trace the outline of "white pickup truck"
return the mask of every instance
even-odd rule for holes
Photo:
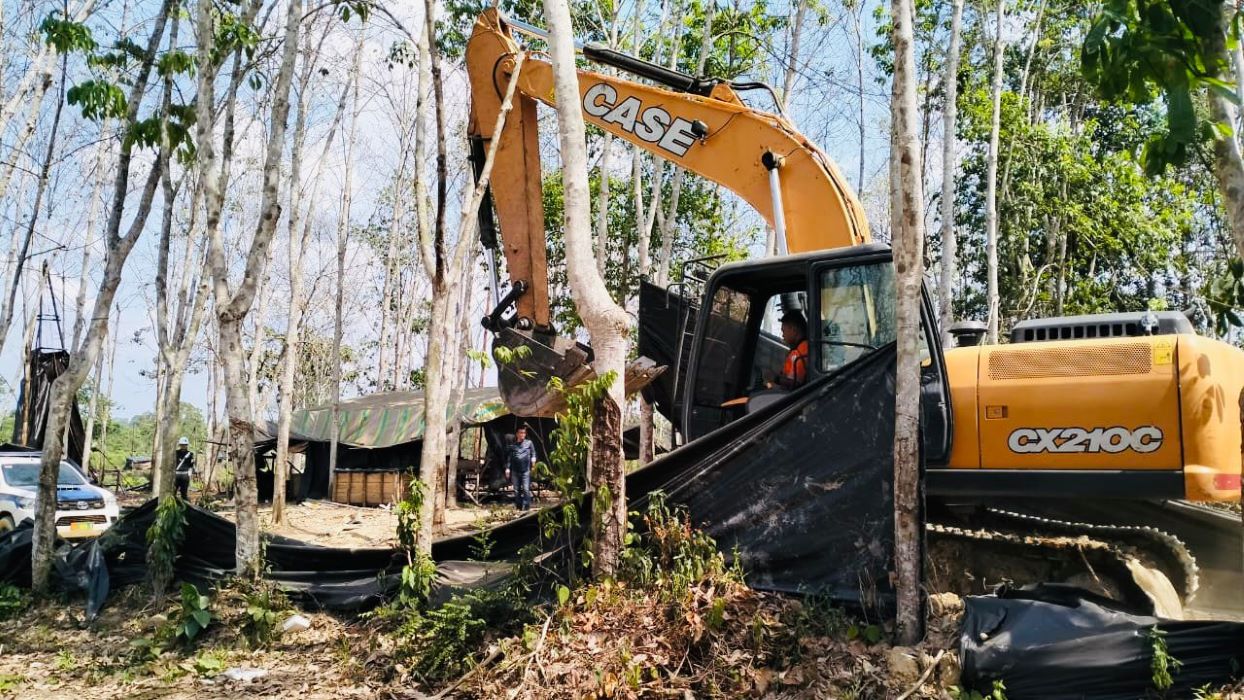
[[[100,535],[115,523],[119,516],[118,504],[113,493],[91,483],[74,464],[62,460],[58,474],[56,522],[57,534],[64,539],[91,537]],[[40,456],[37,452],[0,452],[0,534],[12,529],[29,517],[34,519],[39,476]]]

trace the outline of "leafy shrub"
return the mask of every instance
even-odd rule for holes
[[[179,612],[174,625],[174,638],[180,640],[187,645],[193,644],[198,635],[209,626],[213,618],[210,608],[211,601],[209,597],[201,594],[193,584],[184,583],[181,590],[181,603]]]
[[[147,561],[150,583],[155,597],[162,598],[173,578],[175,562],[184,539],[186,523],[184,512],[185,504],[175,495],[158,502],[155,520],[147,532]]]
[[[288,601],[282,592],[274,586],[261,582],[256,584],[254,589],[246,595],[246,609],[241,631],[252,649],[268,647],[278,635],[279,626],[289,614],[290,608]]]
[[[695,585],[707,578],[727,575],[740,579],[737,573],[729,569],[714,540],[703,531],[693,527],[685,508],[668,506],[665,494],[657,490],[650,494],[646,512],[641,516],[633,511],[625,541],[627,545],[622,555],[620,578],[644,587],[653,586],[667,602],[681,598]]]
[[[513,635],[532,619],[532,614],[517,584],[497,590],[480,590],[455,597],[439,607],[425,612],[410,611],[398,632],[399,643],[398,655],[411,662],[412,671],[425,682],[434,683],[459,676],[474,665],[475,657],[490,637]]]
[[[28,606],[29,602],[29,597],[24,590],[10,584],[0,584],[0,620],[4,620],[16,616]]]

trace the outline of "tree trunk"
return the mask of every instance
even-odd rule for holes
[[[986,233],[988,329],[988,342],[995,345],[999,339],[999,326],[1000,304],[998,277],[998,247],[999,228],[997,204],[997,177],[1004,51],[1002,33],[1005,14],[1005,0],[997,0],[993,58],[993,73],[991,91],[992,107],[989,145],[987,155],[986,196]]]
[[[343,337],[344,282],[353,180],[353,154],[357,139],[357,128],[363,103],[359,100],[360,70],[363,37],[360,33],[355,49],[355,63],[351,83],[353,110],[349,134],[345,146],[343,186],[337,230],[336,251],[336,280],[334,314],[334,329],[331,361],[333,394],[331,414],[329,456],[329,493],[331,498],[335,496],[336,470],[338,456],[340,431],[339,420],[342,376],[341,365],[341,352]]]
[[[105,133],[103,142],[97,146],[96,172],[88,206],[88,213],[84,233],[85,237],[80,266],[78,293],[75,298],[75,311],[72,335],[72,349],[76,349],[81,341],[81,335],[85,325],[86,290],[89,283],[91,254],[95,239],[94,235],[101,203],[100,198],[106,178],[105,157],[107,150],[106,144],[110,137]]]
[[[920,582],[922,569],[919,488],[920,456],[920,308],[923,261],[924,214],[919,143],[916,135],[917,117],[912,0],[892,0],[893,40],[895,51],[892,109],[896,149],[891,158],[898,163],[899,183],[898,208],[892,213],[894,256],[897,279],[896,332],[899,339],[897,349],[894,452],[895,562],[897,603],[897,636],[900,644],[914,645],[921,636]]]
[[[955,226],[956,172],[957,166],[956,148],[957,114],[957,80],[960,50],[960,37],[963,0],[952,0],[952,15],[943,82],[944,99],[943,118],[944,123],[942,168],[941,211],[942,254],[939,291],[939,313],[944,347],[951,347],[952,339],[949,330],[954,321],[954,285],[957,278],[957,237]]]
[[[865,176],[867,123],[865,113],[864,51],[862,25],[863,0],[856,0],[853,15],[854,20],[853,24],[855,44],[858,114],[858,130],[859,134],[857,190],[862,196],[865,189]]]
[[[1236,255],[1244,259],[1244,161],[1237,133],[1218,137],[1214,143],[1214,171],[1236,249]],[[1215,122],[1232,124],[1232,103],[1217,90],[1208,90],[1211,116]],[[1221,57],[1222,65],[1230,65],[1225,39],[1230,29],[1231,14],[1219,8],[1222,30],[1214,33],[1210,49]]]
[[[271,112],[271,126],[264,159],[260,217],[247,254],[245,268],[236,290],[230,291],[229,271],[219,224],[219,205],[223,198],[216,170],[214,148],[210,142],[214,133],[212,40],[205,38],[214,36],[214,22],[210,0],[199,0],[199,94],[197,104],[197,125],[200,171],[208,197],[209,264],[212,272],[219,336],[218,350],[224,371],[229,432],[229,457],[235,469],[235,497],[237,528],[235,553],[237,573],[245,577],[257,576],[261,569],[256,474],[253,450],[254,430],[251,398],[247,393],[241,327],[250,310],[270,254],[270,245],[279,219],[280,167],[283,154],[291,88],[302,10],[301,0],[289,0],[287,5],[280,65],[274,84]]]
[[[671,185],[670,203],[667,211],[658,210],[662,245],[655,278],[658,285],[669,285],[670,268],[677,227],[677,215],[679,208],[682,187],[686,171],[676,166]],[[700,53],[697,65],[697,75],[702,75],[705,71],[709,54],[713,45],[712,27],[716,11],[716,3],[709,3],[707,8],[704,31],[701,37]],[[675,45],[671,59],[671,65],[676,62],[678,49]],[[660,202],[658,197],[654,202]]]
[[[38,595],[48,592],[55,535],[55,516],[59,467],[64,451],[64,439],[71,407],[79,389],[102,347],[114,298],[126,260],[145,225],[159,180],[161,158],[157,160],[145,182],[136,211],[125,236],[119,236],[128,191],[133,142],[123,138],[115,175],[111,209],[106,227],[107,252],[104,272],[83,346],[71,354],[65,372],[54,381],[51,387],[46,431],[41,458],[39,485],[32,548],[32,588]],[[164,0],[157,14],[144,56],[129,91],[124,125],[127,132],[136,123],[139,109],[158,50],[162,42],[171,2]],[[49,154],[54,144],[50,138]]]
[[[105,354],[102,350],[98,354],[96,365],[94,369],[95,376],[88,405],[86,421],[84,428],[84,437],[82,461],[81,466],[84,472],[91,476],[91,452],[93,448],[93,436],[95,424],[95,417],[98,404],[98,397],[102,387]],[[103,473],[107,463],[101,459],[96,479],[102,484],[103,480]],[[103,342],[107,342],[106,336]]]
[[[609,245],[609,234],[608,227],[609,219],[610,187],[609,175],[610,161],[613,139],[613,133],[606,132],[603,141],[603,147],[598,169],[599,175],[596,220],[596,264],[599,273],[604,276],[606,269]]]
[[[59,92],[45,154],[37,180],[35,194],[14,272],[10,282],[9,294],[0,313],[0,351],[2,351],[11,325],[16,294],[19,287],[24,266],[29,256],[29,249],[35,234],[43,199],[49,184],[49,176],[60,126],[62,110],[65,100],[67,73],[67,55],[62,56],[59,84]],[[28,125],[28,131],[32,132],[37,121],[37,110],[42,98],[40,93],[39,100],[30,105],[31,115]],[[51,80],[49,75],[43,82],[45,86]]]
[[[613,301],[603,280],[593,265],[590,224],[590,202],[583,116],[577,100],[559,100],[557,106],[559,137],[563,167],[565,248],[568,278],[577,309],[590,335],[595,355],[593,367],[599,377],[612,375],[614,381],[598,402],[592,433],[592,465],[589,484],[592,495],[593,576],[613,576],[621,553],[627,518],[621,434],[621,407],[625,400],[623,382],[629,332],[629,319],[625,311]],[[575,66],[573,29],[567,0],[544,0],[543,4],[550,31],[549,43],[556,95],[578,95],[578,80]]]
[[[263,408],[259,391],[259,383],[261,376],[260,365],[266,340],[266,321],[270,296],[267,289],[271,282],[270,273],[262,271],[253,297],[259,301],[250,315],[253,320],[253,331],[252,342],[248,350],[244,350],[245,360],[243,365],[249,405],[248,414],[257,416],[262,412]]]
[[[446,351],[457,346],[452,340],[457,319],[451,317],[461,286],[459,276],[463,274],[469,255],[476,242],[477,213],[488,185],[500,139],[494,139],[490,144],[479,178],[462,210],[452,254],[446,255],[444,235],[427,223],[427,207],[423,203],[424,188],[422,175],[416,175],[416,197],[420,212],[420,255],[432,281],[432,312],[425,363],[424,413],[426,422],[421,455],[421,467],[429,488],[430,507],[424,507],[420,512],[417,546],[423,554],[430,556],[437,499],[436,490],[444,486],[446,447],[446,414],[449,406],[451,375],[447,373]],[[519,53],[498,114],[494,133],[501,133],[512,103],[525,54]],[[420,65],[436,65],[435,35],[433,23],[429,18],[420,49]],[[421,153],[424,139],[421,127],[416,136],[416,154]],[[437,72],[433,70],[432,75],[434,92]],[[445,175],[438,162],[438,178]],[[438,140],[444,140],[443,132],[438,130]],[[420,114],[427,109],[421,100]],[[426,123],[421,115],[417,124]]]
[[[115,365],[117,348],[119,344],[116,331],[120,325],[120,308],[116,308],[113,326],[114,331],[110,333],[111,339],[111,347],[109,351],[107,387],[105,393],[107,410],[101,417],[99,448],[101,455],[107,455],[107,446],[108,430],[111,419],[111,411],[115,374]],[[104,461],[105,468],[108,463]]]

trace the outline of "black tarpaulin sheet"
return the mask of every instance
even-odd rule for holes
[[[20,445],[27,445],[39,448],[43,445],[50,406],[51,387],[56,378],[64,372],[68,365],[69,353],[63,350],[32,350],[27,355],[27,379],[23,379],[18,399],[17,418],[14,427],[13,442]],[[69,419],[67,458],[81,465],[85,439],[84,425],[76,401],[72,401]]]
[[[632,509],[642,509],[650,492],[665,491],[671,503],[686,505],[692,520],[713,536],[727,556],[737,553],[750,584],[758,588],[796,593],[826,593],[838,601],[889,614],[894,597],[889,581],[893,551],[892,458],[894,351],[893,343],[838,372],[815,381],[783,401],[746,416],[650,463],[626,478]],[[309,606],[354,611],[374,605],[393,591],[404,559],[395,549],[328,549],[272,536],[266,549],[269,576]],[[113,588],[145,579],[146,532],[156,516],[153,501],[123,518],[98,541],[77,545],[67,558],[72,576],[88,571],[79,586],[98,592],[98,576],[90,573],[92,560],[107,570]],[[185,539],[176,565],[178,578],[194,582],[216,580],[234,567],[234,524],[207,511],[189,506]],[[521,547],[538,539],[538,522],[534,513],[491,530],[493,560],[513,559]],[[471,557],[475,537],[463,536],[436,542],[432,555],[444,571]],[[0,557],[29,556],[29,544],[24,553],[0,551]],[[103,600],[97,594],[88,603],[96,610]]]
[[[334,548],[312,545],[279,536],[267,536],[265,577],[271,579],[299,603],[310,608],[343,611],[361,611],[377,605],[396,593],[405,559],[398,550],[386,548]],[[95,618],[111,590],[147,580],[146,533],[156,517],[154,499],[122,518],[100,538],[59,548],[55,560],[57,579],[62,588],[86,593],[88,618]],[[175,564],[176,579],[207,586],[230,575],[234,567],[235,525],[229,520],[194,506],[187,506],[185,536]],[[472,588],[496,586],[510,571],[505,564],[464,561],[470,553],[462,551],[460,557],[437,556],[437,576],[432,591],[434,600],[445,601],[454,593]],[[13,531],[0,536],[0,582],[30,586],[31,521],[27,521]]]
[[[667,493],[670,502],[687,506],[692,521],[706,530],[729,557],[736,547],[749,584],[758,588],[796,593],[826,593],[838,601],[888,613],[894,602],[889,577],[893,556],[892,459],[895,349],[893,343],[848,366],[797,391],[789,399],[738,420],[657,459],[627,476],[628,509],[642,511],[647,495],[656,489]],[[538,522],[532,515],[492,529],[494,557],[507,558],[537,537]],[[465,536],[437,543],[435,558],[467,559],[473,539]]]
[[[1171,621],[1129,612],[1115,602],[1075,588],[1048,583],[1024,589],[1005,591],[996,596],[968,597],[961,636],[962,679],[964,687],[986,693],[997,679],[1003,681],[1010,700],[1073,698],[1083,700],[1130,700],[1147,697],[1191,697],[1194,690],[1206,685],[1223,685],[1239,677],[1244,663],[1244,623],[1215,621]],[[1172,672],[1174,686],[1164,695],[1158,693],[1152,682],[1153,632],[1155,626],[1162,631],[1169,655],[1180,663]]]

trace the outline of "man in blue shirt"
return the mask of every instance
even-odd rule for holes
[[[521,511],[529,510],[532,502],[531,485],[531,473],[536,461],[536,453],[533,443],[528,439],[526,426],[519,426],[515,433],[515,441],[509,448],[507,458],[506,478],[511,480],[514,487],[516,508]]]

